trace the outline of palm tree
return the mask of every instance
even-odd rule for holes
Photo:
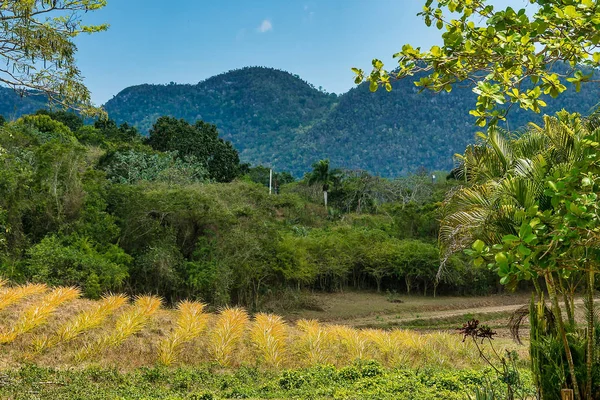
[[[312,165],[313,169],[308,175],[308,185],[318,184],[322,185],[324,201],[325,208],[327,209],[328,205],[328,192],[330,187],[336,183],[339,174],[339,170],[330,170],[330,163],[328,159],[324,159],[317,162]]]
[[[532,125],[519,137],[497,128],[490,130],[487,136],[482,136],[482,142],[468,147],[464,155],[459,157],[460,164],[454,174],[465,181],[465,186],[451,193],[444,202],[439,238],[445,260],[451,254],[467,248],[477,239],[491,245],[501,243],[504,236],[517,234],[526,211],[536,205],[540,211],[553,209],[550,199],[544,192],[547,180],[553,176],[565,176],[585,155],[582,142],[591,135],[598,141],[600,137],[600,129],[596,129],[593,119],[587,120],[566,112],[559,112],[556,117],[545,116],[543,126]],[[560,273],[547,270],[542,272],[551,301],[566,355],[574,390],[578,399],[579,393],[573,360],[567,338],[556,291],[562,291],[569,321],[574,326],[572,290],[569,297],[563,287],[564,278]],[[589,298],[587,341],[589,355],[593,354],[593,268],[589,268],[587,281]],[[586,393],[591,393],[591,356],[587,356],[587,384]],[[534,279],[537,293],[542,294],[538,282]],[[444,272],[441,266],[438,276]],[[572,266],[558,266],[565,269]]]

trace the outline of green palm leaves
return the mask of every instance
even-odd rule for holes
[[[546,181],[553,176],[564,176],[583,156],[581,142],[592,133],[590,124],[580,117],[563,111],[552,117],[546,116],[542,127],[532,124],[519,136],[503,131],[498,128],[491,128],[488,135],[481,135],[481,142],[468,147],[464,155],[458,157],[460,164],[454,174],[465,181],[465,186],[449,194],[444,204],[439,238],[443,249],[448,253],[460,251],[468,247],[477,239],[489,244],[499,243],[504,235],[516,234],[521,225],[523,212],[537,205],[541,211],[550,207],[550,198],[543,193],[547,187]]]

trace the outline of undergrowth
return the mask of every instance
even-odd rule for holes
[[[422,369],[418,370],[402,369],[389,369],[374,361],[361,361],[342,368],[326,365],[319,365],[305,369],[284,370],[279,372],[267,372],[254,368],[242,367],[232,371],[209,365],[193,369],[143,368],[127,373],[121,373],[114,369],[59,370],[28,366],[4,374],[0,386],[0,398],[7,398],[15,400],[44,399],[60,400],[73,399],[100,400],[111,399],[127,400],[132,399],[199,400],[233,398],[250,398],[273,399],[291,398],[302,399],[375,399],[464,400],[466,392],[472,392],[490,379],[491,371]],[[528,374],[527,386],[532,387]],[[502,386],[501,382],[495,381],[496,386]]]

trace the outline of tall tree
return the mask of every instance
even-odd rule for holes
[[[184,120],[171,117],[160,117],[151,129],[147,143],[156,150],[163,151],[177,151],[180,157],[193,156],[199,161],[203,163],[208,170],[211,178],[219,182],[230,182],[239,175],[241,166],[238,153],[229,142],[219,138],[218,130],[215,125],[199,121],[192,125]]]
[[[381,85],[392,91],[391,80],[405,77],[424,72],[428,73],[415,84],[421,88],[436,91],[450,91],[458,85],[470,84],[478,97],[476,107],[471,112],[477,119],[477,124],[484,126],[487,120],[494,123],[503,118],[512,105],[537,112],[546,105],[543,95],[556,97],[567,89],[566,82],[571,83],[578,92],[582,83],[592,79],[591,71],[584,67],[597,68],[600,64],[600,33],[598,26],[600,10],[595,0],[527,0],[533,10],[506,8],[497,10],[489,0],[438,0],[435,8],[432,0],[426,0],[423,11],[419,13],[427,26],[435,25],[439,30],[446,29],[442,35],[443,45],[433,45],[428,51],[406,44],[394,56],[398,61],[398,69],[388,73],[380,59],[373,60],[373,70],[367,77],[362,70],[354,68],[357,83],[365,78],[371,82],[371,90],[375,91]],[[565,65],[564,69],[552,68],[556,65]]]
[[[319,184],[322,186],[324,201],[325,208],[327,209],[328,205],[328,192],[330,188],[336,181],[339,174],[339,170],[330,170],[330,163],[328,159],[324,159],[326,160],[321,160],[313,164],[313,169],[308,175],[308,185]]]
[[[27,89],[44,92],[52,102],[86,111],[95,111],[91,104],[90,93],[83,83],[81,74],[75,63],[76,47],[72,40],[82,33],[93,33],[106,30],[109,25],[85,25],[82,20],[82,14],[103,8],[106,4],[106,0],[16,0],[2,2],[0,6],[0,57],[2,66],[0,70],[0,82],[25,94]]]
[[[457,172],[468,185],[451,193],[444,205],[444,213],[440,229],[440,240],[444,248],[451,252],[471,247],[468,252],[472,254],[476,263],[481,264],[487,257],[498,273],[503,284],[514,286],[521,280],[532,280],[539,294],[538,277],[544,279],[560,334],[576,399],[585,394],[590,400],[592,395],[592,363],[595,358],[594,313],[593,294],[595,290],[594,277],[600,247],[595,233],[600,223],[597,211],[598,183],[598,143],[600,132],[593,120],[582,119],[578,115],[561,112],[555,117],[546,117],[544,127],[533,125],[520,138],[492,129],[483,143],[469,147],[461,159],[461,165]],[[568,328],[575,327],[573,289],[569,293],[568,287],[576,288],[578,281],[587,284],[588,300],[586,306],[588,310],[586,388],[579,391],[576,358],[572,356],[567,332]],[[568,323],[563,322],[563,310],[569,319]],[[562,307],[558,297],[562,292]]]

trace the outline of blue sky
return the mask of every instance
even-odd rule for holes
[[[369,68],[371,59],[377,56],[390,64],[392,54],[400,49],[404,43],[427,47],[439,42],[440,32],[433,28],[427,28],[416,14],[421,10],[424,0],[131,0],[109,0],[107,8],[85,15],[85,22],[110,24],[109,31],[77,38],[78,64],[97,104],[103,104],[127,86],[145,83],[196,83],[219,73],[246,66],[267,66],[282,69],[299,75],[307,81],[330,92],[343,93],[353,86],[351,67]],[[493,0],[494,5],[525,5],[525,0]]]

